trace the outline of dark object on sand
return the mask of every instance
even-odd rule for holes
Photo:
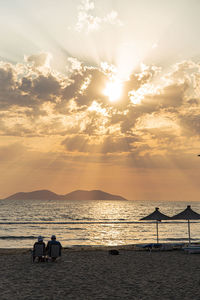
[[[112,255],[119,255],[119,251],[114,249],[113,250],[109,250],[109,254]]]

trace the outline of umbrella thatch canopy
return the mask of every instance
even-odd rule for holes
[[[156,222],[157,238],[157,243],[159,242],[158,229],[158,222],[161,222],[161,220],[171,220],[169,219],[171,218],[166,215],[160,212],[158,207],[156,207],[154,212],[147,216],[139,220],[155,220]]]
[[[200,214],[199,214],[196,212],[192,210],[190,205],[188,205],[186,209],[178,214],[172,217],[171,216],[171,220],[187,220],[188,222],[188,229],[189,243],[189,245],[191,240],[190,229],[190,220],[199,220],[200,218]]]

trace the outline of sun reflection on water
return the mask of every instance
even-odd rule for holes
[[[186,203],[169,202],[121,201],[40,201],[0,201],[0,220],[1,224],[0,229],[0,247],[31,247],[39,234],[44,237],[45,243],[49,240],[52,234],[56,234],[58,240],[60,240],[63,246],[84,245],[120,245],[155,242],[156,238],[155,223],[140,223],[140,219],[154,210],[157,206],[161,208],[162,212],[168,215],[173,215],[186,208]],[[161,222],[159,229],[159,237],[161,242],[170,242],[187,241],[187,224],[183,223],[169,223]],[[191,223],[191,234],[193,239],[199,240],[199,223]],[[200,203],[194,203],[192,206],[193,209],[200,212]]]

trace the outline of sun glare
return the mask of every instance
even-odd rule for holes
[[[120,97],[122,93],[122,85],[120,81],[109,81],[106,86],[105,90],[103,92],[105,96],[109,96],[108,97],[111,102],[113,102],[117,101]]]

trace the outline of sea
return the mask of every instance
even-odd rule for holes
[[[190,205],[193,210],[200,213],[200,202],[189,202],[148,201],[88,200],[77,201],[61,200],[57,201],[53,200],[0,200],[0,248],[31,248],[39,235],[43,236],[46,243],[54,233],[64,247],[83,246],[106,246],[156,243],[156,225],[154,221],[140,221],[141,218],[153,212],[155,207],[159,207],[160,211],[168,216],[172,216],[180,212]],[[188,226],[187,221],[163,221],[159,223],[159,243],[180,243],[188,241]],[[192,242],[200,242],[200,223],[196,221],[191,221],[191,232]]]

